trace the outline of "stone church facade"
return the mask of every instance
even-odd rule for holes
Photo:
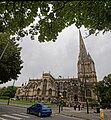
[[[50,72],[48,73],[43,73],[41,79],[29,79],[29,81],[27,84],[23,85],[17,89],[15,97],[18,99],[23,100],[35,101],[37,100],[41,101],[41,100],[53,102],[57,102],[60,98],[61,99],[67,104],[70,105],[74,103],[75,102],[85,102],[86,97],[89,101],[91,101],[97,99],[97,97],[94,93],[93,91],[94,87],[97,82],[97,80],[95,66],[93,59],[87,51],[80,31],[79,32],[79,49],[80,47],[79,53],[77,66],[78,70],[78,76],[77,78],[71,77],[73,78],[62,78],[60,75],[57,79],[52,76]]]

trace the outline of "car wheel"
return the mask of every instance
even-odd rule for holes
[[[28,114],[30,114],[30,110],[28,108],[27,113]]]
[[[41,112],[38,112],[38,116],[41,117]]]

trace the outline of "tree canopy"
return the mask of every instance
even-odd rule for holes
[[[54,41],[56,40],[59,33],[65,28],[73,24],[74,24],[78,27],[76,28],[81,28],[82,25],[89,30],[89,35],[95,33],[96,35],[99,31],[103,31],[103,33],[108,32],[106,31],[111,31],[111,0],[106,0],[108,1],[1,1],[0,4],[0,32],[4,33],[4,32],[9,34],[12,35],[17,35],[16,39],[20,40],[20,37],[23,37],[30,34],[32,40],[34,39],[34,35],[38,35],[38,39],[40,42],[49,41],[51,40]]]
[[[21,48],[20,46],[19,48],[19,44],[15,43],[17,42],[11,41],[8,46],[3,56],[0,60],[0,83],[5,83],[12,80],[17,80],[18,75],[20,74],[20,70],[21,70],[23,66],[22,67],[23,60],[22,62],[20,54]],[[5,47],[8,42],[9,36],[4,35],[0,34],[0,55],[1,55]]]
[[[95,91],[98,96],[100,101],[102,102],[111,104],[111,74],[110,74],[106,76],[105,76],[102,81],[99,81],[95,87]]]
[[[0,98],[5,98],[6,97],[13,98],[14,98],[17,88],[16,86],[8,86],[6,87],[0,88]],[[6,96],[4,97],[2,96]]]

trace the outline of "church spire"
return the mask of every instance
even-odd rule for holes
[[[80,48],[79,58],[82,60],[86,58],[87,56],[87,51],[82,37],[80,30],[79,31],[79,36]]]
[[[88,51],[88,59],[92,60],[93,61],[90,54],[89,53]]]

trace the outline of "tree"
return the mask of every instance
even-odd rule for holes
[[[7,49],[6,50],[6,51],[3,56],[1,60],[0,61],[0,81],[1,83],[5,83],[12,80],[17,80],[18,75],[20,74],[20,70],[21,70],[23,66],[22,67],[23,60],[22,62],[20,54],[21,48],[20,46],[19,48],[19,44],[15,43],[17,42],[11,41],[10,42]],[[0,37],[0,55],[1,55],[5,47],[8,42],[9,36],[4,36],[4,34],[1,34]]]
[[[10,86],[6,87],[0,88],[0,96],[3,96],[1,97],[5,96],[10,98],[14,98],[17,88],[18,87],[13,86]]]
[[[14,98],[17,88],[18,87],[12,86],[8,86],[6,92],[5,91],[4,95],[9,97],[11,98]]]
[[[55,41],[59,33],[65,28],[73,24],[75,24],[79,29],[82,25],[89,30],[89,35],[95,33],[96,35],[99,31],[103,31],[103,33],[108,32],[106,31],[111,31],[111,0],[106,0],[108,1],[36,1],[1,1],[0,4],[0,29],[1,27],[0,32],[4,33],[5,32],[11,34],[9,35],[13,35],[17,34],[17,35],[16,39],[20,40],[20,37],[24,37],[26,35],[31,34],[31,39],[34,39],[34,35],[38,35],[38,40],[41,42],[48,41],[52,40]],[[37,17],[37,20],[34,24],[34,22]],[[30,25],[30,28],[27,27]]]
[[[4,94],[6,91],[6,87],[2,87],[4,88],[0,88],[0,96],[4,96]]]
[[[110,74],[106,76],[105,76],[102,81],[99,81],[95,87],[95,92],[97,96],[98,94],[98,96],[103,103],[107,103],[111,104],[111,74]]]

